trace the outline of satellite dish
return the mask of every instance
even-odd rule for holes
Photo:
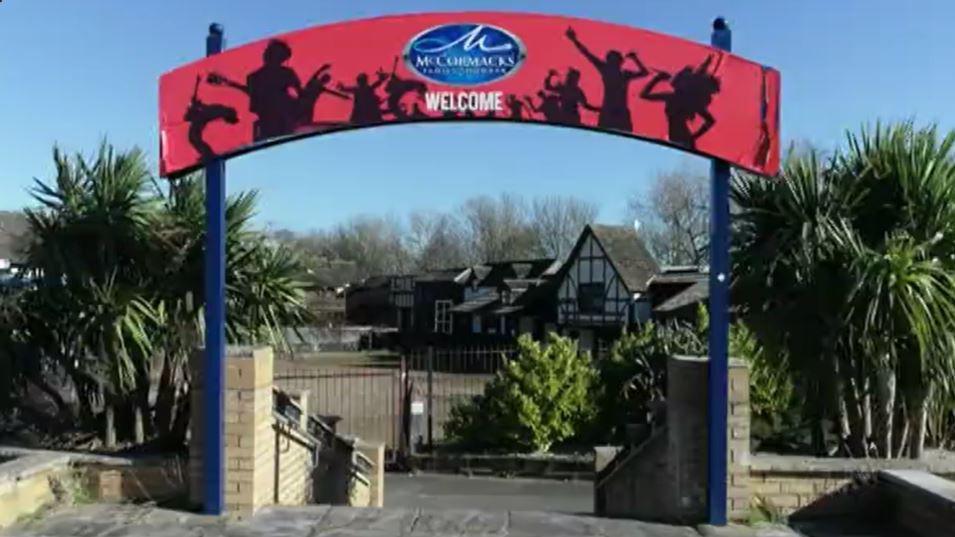
[[[635,231],[636,231],[638,234],[641,226],[641,225],[640,221],[636,219],[633,222],[633,226]]]

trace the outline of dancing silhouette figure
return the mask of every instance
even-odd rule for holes
[[[507,96],[505,103],[508,110],[508,118],[515,120],[524,120],[524,110],[525,104],[516,96],[512,94]]]
[[[237,111],[231,107],[219,104],[209,104],[202,102],[199,98],[199,90],[202,79],[201,74],[196,80],[193,96],[183,119],[189,123],[188,139],[193,148],[197,151],[203,160],[211,159],[217,155],[203,137],[205,127],[213,121],[222,120],[230,124],[238,123]]]
[[[351,95],[353,106],[349,122],[356,125],[382,122],[382,100],[377,93],[377,89],[388,79],[389,75],[380,69],[377,73],[377,80],[369,84],[369,76],[364,73],[357,74],[355,86],[347,86],[341,83],[338,84],[338,90]]]
[[[555,69],[549,72],[544,84],[546,90],[555,93],[560,103],[560,121],[568,124],[577,125],[581,124],[580,106],[595,112],[600,112],[600,108],[592,106],[588,101],[586,95],[579,85],[580,73],[577,69],[569,68],[563,82],[557,82],[553,80],[559,76]]]
[[[607,129],[613,129],[632,132],[632,121],[628,104],[628,89],[631,81],[647,76],[649,72],[635,52],[630,52],[624,57],[618,50],[611,50],[606,53],[605,59],[601,59],[589,50],[578,38],[575,31],[572,27],[567,29],[566,36],[597,70],[601,76],[604,90],[603,102],[600,108],[598,126]],[[630,59],[639,69],[635,71],[624,69],[624,59]]]
[[[271,40],[266,47],[263,56],[263,65],[258,69],[247,76],[245,85],[235,82],[217,73],[210,74],[208,80],[210,84],[227,86],[244,92],[249,96],[249,110],[258,117],[253,127],[253,138],[257,141],[292,133],[302,121],[302,107],[299,100],[303,92],[301,81],[295,71],[286,65],[292,54],[291,48],[282,40]]]
[[[767,68],[763,66],[761,76],[761,105],[760,110],[761,120],[760,137],[757,146],[755,158],[755,164],[761,167],[765,166],[768,160],[772,142],[769,131],[768,120],[768,115],[769,97],[767,93],[766,74]]]
[[[540,90],[537,95],[541,100],[540,105],[535,105],[533,99],[529,96],[525,97],[526,102],[531,110],[535,113],[542,114],[546,121],[553,123],[562,123],[563,121],[560,98],[555,94]]]
[[[719,61],[710,74],[709,68],[714,57],[708,56],[706,60],[695,69],[691,66],[684,67],[674,76],[667,72],[659,71],[644,88],[640,97],[650,101],[661,101],[665,103],[664,110],[668,123],[668,140],[689,149],[695,149],[697,140],[704,135],[715,125],[716,121],[708,109],[714,95],[720,91],[720,80],[714,75],[719,66]],[[666,80],[670,80],[671,91],[654,91],[658,85]],[[690,125],[699,116],[703,122],[694,133]]]
[[[387,111],[397,120],[406,120],[415,116],[408,114],[402,103],[402,99],[407,95],[411,93],[417,94],[422,100],[427,92],[427,85],[423,82],[415,80],[401,78],[396,74],[399,58],[395,57],[391,73],[384,88],[387,95]]]
[[[332,78],[328,72],[330,68],[330,64],[323,64],[312,76],[305,85],[301,92],[298,104],[300,116],[296,126],[301,126],[312,122],[315,106],[319,98],[324,94],[328,94],[344,100],[349,100],[348,96],[329,87]]]

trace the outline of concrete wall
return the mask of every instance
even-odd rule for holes
[[[22,517],[28,516],[58,501],[57,484],[69,476],[68,461],[62,457],[41,457],[24,457],[12,460],[0,465],[0,527],[9,526]]]
[[[187,461],[176,458],[157,459],[128,464],[95,463],[85,467],[87,485],[92,499],[105,502],[145,501],[163,502],[187,497],[188,490]]]
[[[672,357],[668,361],[667,409],[665,430],[655,432],[643,445],[623,449],[613,461],[598,469],[595,485],[595,506],[598,514],[675,523],[695,523],[705,521],[707,514],[707,399],[708,359],[697,357]],[[750,429],[748,369],[743,361],[731,360],[729,373],[728,442],[728,489],[727,508],[729,517],[735,521],[748,517],[750,495],[749,474],[749,441]]]

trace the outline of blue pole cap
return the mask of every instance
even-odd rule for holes
[[[212,23],[209,27],[209,34],[213,36],[222,36],[224,33],[224,28],[222,24],[218,23]]]
[[[713,31],[721,31],[729,29],[728,23],[724,17],[721,16],[716,18],[713,22]]]

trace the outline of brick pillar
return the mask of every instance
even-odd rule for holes
[[[247,515],[272,502],[274,497],[274,437],[272,412],[273,408],[273,356],[271,347],[228,347],[226,351],[225,414],[225,490],[226,510],[231,513]],[[202,504],[202,469],[201,450],[203,430],[202,425],[202,375],[201,370],[202,352],[194,354],[192,365],[192,384],[190,448],[190,498],[194,504]]]
[[[750,436],[751,432],[750,417],[750,390],[748,365],[743,361],[731,358],[729,368],[728,450],[728,471],[727,510],[728,518],[732,520],[744,520],[748,516],[750,504]]]

